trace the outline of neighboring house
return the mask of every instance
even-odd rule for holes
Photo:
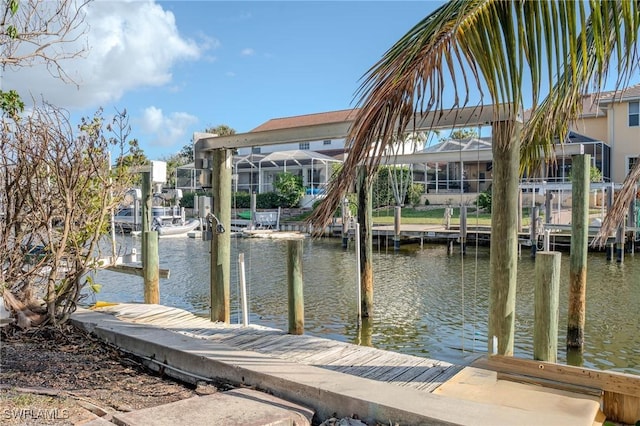
[[[251,130],[250,133],[264,131],[271,131],[285,129],[298,128],[302,129],[306,126],[322,124],[347,123],[352,122],[357,112],[356,108],[343,110],[272,119]],[[296,150],[317,152],[327,156],[342,159],[345,153],[344,138],[338,139],[311,140],[292,144],[283,144],[249,148],[242,148],[238,149],[238,155],[245,156],[251,154],[260,154],[264,155],[280,151],[291,151]]]
[[[344,137],[318,140],[303,140],[309,127],[324,125],[337,128],[345,132],[354,120],[357,109],[342,110],[271,119],[249,132],[269,132],[273,135],[282,130],[299,129],[299,142],[239,149],[234,159],[234,190],[252,192],[267,192],[273,190],[272,182],[277,174],[286,171],[299,175],[309,193],[314,194],[324,188],[331,174],[331,163],[343,161],[347,151]],[[570,127],[570,131],[565,144],[582,144],[582,151],[592,156],[592,164],[601,171],[605,181],[622,182],[633,164],[640,157],[640,83],[619,92],[602,92],[597,100],[594,95],[585,95],[583,101],[583,113]],[[426,192],[481,192],[489,187],[492,175],[491,137],[485,137],[460,140],[444,140],[440,143],[420,151],[415,148],[425,142],[424,133],[409,138],[395,150],[400,154],[406,154],[407,164],[413,164],[412,168],[415,182],[424,184]],[[532,178],[549,182],[567,182],[570,176],[571,164],[571,155],[563,153],[563,147],[559,144],[556,148],[556,161],[549,164]],[[187,180],[192,188],[195,174],[189,174]]]
[[[608,164],[604,158],[602,171],[604,175],[608,166],[612,182],[620,183],[624,180],[630,169],[640,155],[640,84],[638,84],[617,92],[602,92],[598,98],[594,95],[586,95],[583,99],[583,111],[579,119],[572,125],[572,129],[578,132],[604,142],[610,149],[610,156]]]

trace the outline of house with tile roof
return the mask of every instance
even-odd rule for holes
[[[271,119],[252,130],[248,134],[276,134],[283,131],[298,130],[298,136],[281,144],[239,148],[234,160],[234,177],[237,191],[269,192],[275,175],[283,171],[293,172],[301,176],[305,185],[312,193],[324,187],[330,177],[330,163],[336,160],[342,160],[346,154],[344,135],[355,119],[357,108]],[[591,154],[593,165],[599,169],[606,181],[621,182],[640,154],[640,131],[639,122],[640,84],[618,92],[604,92],[599,95],[585,95],[583,99],[583,113],[570,127],[570,131],[565,144],[580,145],[582,152]],[[490,136],[460,141],[444,140],[418,154],[426,154],[424,163],[412,162],[414,182],[423,183],[427,193],[479,192],[490,186],[492,169]],[[556,149],[556,162],[547,166],[536,179],[551,182],[568,182],[571,168],[571,154],[563,152],[563,148]],[[319,126],[329,126],[331,135],[319,138],[306,137],[307,134],[316,134],[311,129]],[[567,152],[577,152],[573,148]]]

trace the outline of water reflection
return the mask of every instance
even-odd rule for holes
[[[489,248],[469,246],[463,258],[459,253],[448,257],[445,245],[403,246],[399,253],[374,249],[374,318],[358,327],[357,320],[355,261],[352,246],[347,252],[341,249],[340,240],[305,241],[303,261],[305,292],[305,328],[307,333],[417,355],[458,362],[470,352],[486,352],[487,342]],[[640,303],[640,261],[628,256],[623,264],[606,262],[604,254],[591,253],[588,263],[586,342],[584,356],[584,365],[640,373],[640,343],[638,307]],[[287,329],[286,241],[235,238],[232,242],[232,322],[240,322],[237,254],[244,251],[251,322]],[[161,280],[160,296],[162,304],[178,307],[205,316],[209,315],[209,243],[192,239],[169,239],[160,241],[160,265],[171,270],[171,279]],[[534,261],[525,253],[518,265],[515,350],[517,356],[531,358],[533,329]],[[142,279],[102,270],[96,278],[104,287],[98,299],[112,301],[143,302]],[[560,362],[565,362],[569,254],[563,252],[562,259],[558,356]],[[126,237],[122,243],[140,250],[139,241]]]

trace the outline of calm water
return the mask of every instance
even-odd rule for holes
[[[353,246],[347,251],[342,250],[339,239],[305,240],[303,261],[306,333],[411,354],[456,362],[471,353],[486,351],[489,262],[489,248],[468,247],[467,256],[447,256],[445,245],[403,246],[399,253],[374,249],[374,320],[365,327],[357,328],[356,279]],[[623,264],[607,262],[603,253],[589,254],[588,266],[586,339],[584,365],[640,374],[640,258],[627,256]],[[237,254],[244,252],[251,323],[287,329],[286,241],[237,238],[232,240],[232,323],[238,320]],[[171,270],[171,279],[160,280],[161,303],[204,315],[209,314],[209,243],[196,239],[176,238],[160,240],[160,265]],[[534,264],[527,251],[519,262],[515,338],[516,356],[532,358]],[[143,302],[143,286],[141,278],[101,270],[95,279],[104,286],[97,299],[124,302]],[[563,253],[560,301],[559,358],[564,361],[568,288],[569,253]],[[119,242],[140,252],[140,240],[124,237]]]

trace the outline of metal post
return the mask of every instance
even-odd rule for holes
[[[238,261],[239,271],[240,290],[241,294],[242,314],[242,323],[245,328],[249,325],[248,316],[248,304],[246,288],[246,281],[245,268],[244,253],[239,253]]]

